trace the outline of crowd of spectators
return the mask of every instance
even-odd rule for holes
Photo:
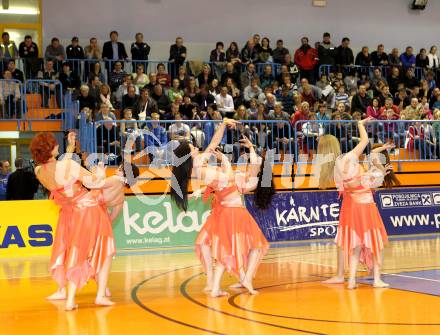
[[[439,59],[436,46],[422,50],[415,56],[413,48],[409,46],[401,53],[394,47],[388,55],[381,43],[372,53],[366,45],[355,57],[348,37],[343,38],[339,46],[333,44],[329,33],[324,33],[322,41],[311,45],[307,37],[301,38],[299,47],[291,53],[281,40],[276,41],[276,47],[272,49],[269,39],[256,34],[240,48],[236,42],[231,42],[226,49],[223,42],[217,42],[206,63],[196,70],[187,66],[187,50],[180,36],[171,47],[168,62],[157,64],[155,71],[146,74],[151,49],[140,33],[136,34],[135,41],[130,45],[130,58],[124,44],[118,41],[118,33],[114,30],[101,49],[96,38],[90,38],[90,44],[82,48],[77,37],[72,37],[72,44],[64,48],[56,37],[46,49],[44,67],[38,67],[38,47],[28,35],[18,48],[10,41],[7,33],[3,33],[0,54],[5,63],[4,78],[22,80],[25,75],[34,74],[37,78],[61,81],[63,91],[74,91],[81,112],[91,121],[103,121],[97,128],[99,147],[105,152],[119,153],[129,134],[141,129],[152,129],[163,138],[164,130],[169,139],[190,139],[201,148],[209,141],[215,127],[215,122],[195,122],[199,120],[218,120],[225,116],[248,121],[235,133],[227,134],[224,143],[232,144],[235,153],[240,134],[247,134],[260,147],[278,147],[288,151],[294,141],[300,141],[304,150],[313,150],[321,134],[331,133],[339,137],[346,152],[356,143],[356,129],[346,122],[337,122],[329,126],[315,121],[324,120],[357,120],[368,116],[378,121],[373,137],[380,141],[394,141],[397,147],[405,147],[409,150],[418,149],[423,157],[439,157],[439,123],[430,124],[425,120],[440,119]],[[19,98],[12,88],[0,89],[0,104],[4,105]],[[61,89],[53,84],[41,83],[41,91],[61,97],[56,91]],[[14,59],[18,56],[26,60],[25,74],[16,68]],[[143,141],[136,141],[136,148],[140,149],[148,143],[156,143],[146,136]],[[281,122],[270,124],[252,124],[252,120],[273,120]],[[86,68],[76,65],[74,59],[88,59]],[[412,123],[396,125],[393,120],[420,120]],[[87,81],[81,82],[79,70],[86,74]],[[101,68],[100,60],[106,60],[105,68]],[[125,61],[129,59],[133,61],[129,68]],[[186,124],[181,120],[194,120]],[[164,124],[163,120],[176,121]],[[49,103],[43,98],[42,105]],[[125,121],[116,125],[118,119]]]

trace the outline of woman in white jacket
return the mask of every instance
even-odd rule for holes
[[[437,53],[437,48],[436,46],[432,46],[430,49],[430,51],[427,57],[428,57],[428,68],[434,70],[438,69],[439,67],[439,59]]]

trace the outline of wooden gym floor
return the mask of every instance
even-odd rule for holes
[[[229,297],[215,299],[209,298],[203,293],[204,279],[201,268],[191,249],[154,250],[131,252],[120,252],[113,264],[109,286],[118,305],[111,307],[97,307],[93,305],[96,284],[90,283],[78,294],[79,311],[63,312],[63,302],[46,302],[44,297],[54,291],[55,285],[47,273],[47,258],[37,257],[25,260],[0,260],[0,334],[67,334],[157,334],[161,335],[204,334],[277,334],[397,334],[401,335],[418,334],[440,334],[440,235],[393,240],[386,250],[384,268],[384,279],[393,285],[391,289],[373,289],[365,271],[359,271],[362,282],[359,289],[352,291],[346,290],[343,285],[325,285],[320,282],[333,273],[335,264],[335,246],[328,242],[274,244],[259,270],[254,283],[261,293],[253,297],[240,290],[229,290]],[[223,283],[225,287],[234,282],[233,277],[225,276]]]

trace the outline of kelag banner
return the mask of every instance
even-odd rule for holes
[[[256,220],[269,241],[278,241],[299,240],[332,238],[336,236],[340,205],[337,192],[296,192],[292,193],[283,193],[275,195],[271,206],[268,210],[262,211],[255,208],[252,203],[252,196],[245,197],[247,207]],[[386,229],[389,235],[436,233],[440,231],[440,189],[428,188],[382,190],[375,192],[375,198]]]
[[[209,204],[204,204],[200,198],[196,200],[189,199],[188,212],[181,211],[171,200],[170,196],[131,196],[126,198],[122,213],[113,225],[115,239],[117,248],[150,248],[180,246],[188,246],[193,245],[196,236],[209,214],[210,210]]]

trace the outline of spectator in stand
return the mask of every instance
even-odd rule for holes
[[[259,95],[262,94],[262,90],[259,86],[259,80],[255,78],[254,78],[252,79],[251,80],[250,85],[245,88],[243,93],[245,102],[247,107],[249,107],[249,104],[252,99],[258,99]]]
[[[397,93],[399,84],[403,83],[403,80],[400,73],[400,69],[399,68],[394,66],[393,68],[392,66],[390,73],[391,73],[387,81],[388,81],[389,86],[390,88],[390,92],[394,95]]]
[[[224,43],[220,41],[216,43],[216,48],[210,52],[210,62],[214,63],[215,62],[225,62],[226,60],[226,54],[224,48]]]
[[[151,72],[148,76],[148,84],[147,84],[142,88],[147,89],[151,92],[153,91],[155,86],[159,83],[157,79],[157,73],[155,72]]]
[[[102,84],[100,88],[100,94],[98,98],[98,104],[106,103],[110,110],[114,110],[114,108],[111,101],[111,91],[110,87],[106,84]]]
[[[428,55],[428,68],[434,71],[436,71],[438,68],[439,70],[439,59],[437,53],[437,48],[436,46],[432,46]]]
[[[433,104],[432,108],[435,110],[436,109],[440,109],[440,95],[437,95],[437,99]]]
[[[424,114],[424,110],[422,105],[419,102],[417,98],[412,98],[411,101],[410,105],[405,108],[405,109],[401,111],[400,116],[401,120],[420,120],[422,115]]]
[[[400,55],[400,61],[402,65],[404,70],[411,68],[416,66],[416,58],[413,54],[413,48],[410,46],[409,45],[406,49],[406,51]]]
[[[118,156],[120,152],[121,143],[120,142],[120,131],[116,125],[110,117],[105,117],[102,124],[99,125],[96,130],[96,135],[97,149],[99,153],[112,154]]]
[[[234,66],[232,62],[228,62],[226,65],[226,72],[223,73],[221,77],[221,84],[224,85],[226,84],[226,80],[229,78],[231,78],[236,86],[239,88],[241,88],[241,82],[239,73],[236,71]]]
[[[8,32],[3,32],[2,35],[2,41],[0,44],[0,58],[4,58],[5,60],[18,58],[19,54],[18,50],[15,44],[15,42],[10,40],[10,36]]]
[[[103,72],[102,73],[101,64],[98,62],[91,62],[90,64],[90,68],[88,71],[88,79],[91,80],[89,79],[93,76],[98,76],[101,83],[105,83],[106,82],[106,78]],[[86,68],[87,70],[87,67]]]
[[[127,75],[127,74],[123,69],[122,63],[118,61],[114,63],[114,68],[111,72],[109,76],[109,85],[112,91],[116,91],[121,84],[123,83],[124,79]]]
[[[155,164],[161,162],[164,158],[165,149],[168,142],[168,138],[166,129],[160,125],[160,115],[154,111],[151,115],[151,121],[147,125],[146,131],[143,136],[144,136],[144,144],[146,148],[146,151],[149,157],[150,163]]]
[[[118,32],[113,30],[110,34],[110,41],[105,42],[103,46],[102,59],[106,61],[106,66],[108,73],[112,73],[114,68],[115,68],[117,63],[121,64],[121,69],[123,69],[123,63],[117,61],[124,60],[128,58],[124,44],[118,41]]]
[[[163,89],[162,85],[158,84],[154,87],[153,93],[151,94],[151,98],[153,99],[157,106],[159,114],[160,114],[162,119],[163,119],[166,114],[170,111],[170,107],[171,103],[168,97],[165,93]]]
[[[272,62],[272,56],[273,52],[271,48],[270,47],[270,40],[266,37],[265,37],[262,39],[261,46],[258,51],[258,62],[263,63]]]
[[[289,54],[285,55],[285,60],[283,65],[287,66],[288,71],[287,71],[290,75],[293,83],[296,83],[298,80],[299,74],[299,70],[297,66],[294,62],[292,62],[291,56],[292,55]]]
[[[5,200],[6,200],[6,196],[8,180],[10,173],[10,165],[9,161],[5,160],[6,161],[0,161],[0,201]]]
[[[55,82],[59,80],[59,74],[54,68],[54,61],[50,59],[46,61],[46,67],[44,71],[39,71],[37,77],[38,79],[43,80],[40,84],[40,93],[42,97],[41,102],[42,100],[42,108],[49,108],[49,102],[51,97],[53,96],[57,104],[58,108],[61,108],[61,97],[62,95],[59,83]]]
[[[89,112],[93,114],[96,109],[97,105],[97,103],[96,99],[89,94],[90,90],[88,86],[84,84],[80,86],[80,94],[78,97],[79,106],[79,110],[82,112]]]
[[[243,63],[245,64],[256,63],[258,60],[258,52],[256,48],[255,47],[255,43],[253,38],[249,39],[247,43],[241,52],[241,58]],[[242,87],[246,87],[248,85],[242,85]]]
[[[140,96],[133,108],[133,116],[135,119],[144,120],[149,119],[153,113],[157,113],[158,111],[157,105],[154,100],[150,97],[150,94],[148,89],[142,88],[140,91]]]
[[[335,47],[331,42],[331,37],[329,33],[326,31],[323,35],[323,40],[319,45],[318,49],[318,53],[319,65],[330,65],[334,66],[336,63],[336,51]]]
[[[331,116],[331,111],[327,108],[327,104],[326,103],[321,101],[318,106],[318,110],[316,113],[316,119],[319,120],[325,121],[330,120]]]
[[[309,41],[308,37],[303,37],[301,40],[301,47],[295,51],[294,60],[295,64],[299,67],[300,73],[300,79],[305,78],[311,83],[315,83],[314,74],[314,69],[318,62],[318,57],[317,50],[313,48],[309,45]]]
[[[354,68],[350,68],[352,69],[349,69],[345,78],[344,78],[343,82],[346,88],[346,91],[349,92],[354,89],[355,90],[357,91],[357,86],[358,79],[356,75],[356,71]]]
[[[380,118],[381,116],[381,109],[379,99],[375,97],[371,101],[371,105],[367,107],[366,113],[366,117],[368,117],[372,118],[376,120]]]
[[[313,96],[316,101],[318,101],[321,99],[322,93],[322,92],[319,87],[318,87],[314,85],[310,84],[306,78],[302,78],[300,84],[301,82],[301,85],[298,90],[298,93],[302,94],[306,87],[309,88],[311,88]]]
[[[175,123],[173,123],[169,128],[169,132],[168,130],[170,140],[184,141],[188,141],[189,142],[191,138],[191,134],[190,127],[186,124],[182,122],[182,116],[181,114],[177,112],[174,116]]]
[[[271,87],[275,79],[272,73],[272,66],[270,65],[265,65],[264,68],[263,73],[260,77],[261,87],[263,90],[267,87]]]
[[[373,91],[375,95],[379,94],[380,92],[381,91],[379,86],[381,82],[385,84],[388,84],[386,79],[382,74],[382,69],[377,67],[378,68],[374,68],[373,72],[373,76],[370,81],[372,86]]]
[[[241,74],[240,82],[240,86],[241,88],[245,88],[250,85],[252,79],[259,79],[258,75],[255,71],[255,65],[252,63],[248,63],[246,67],[246,71]]]
[[[389,86],[385,84],[386,85],[383,85],[380,93],[378,97],[380,104],[380,106],[384,106],[387,99],[389,99],[393,100],[393,96],[390,92],[390,90]]]
[[[419,82],[415,76],[414,75],[414,69],[410,67],[408,68],[406,68],[405,73],[404,83],[407,89],[412,89],[417,86],[419,86]]]
[[[384,51],[384,46],[383,44],[379,44],[376,51],[373,51],[371,54],[371,62],[373,66],[387,66],[388,64],[389,63],[387,54]]]
[[[289,53],[288,49],[284,47],[283,41],[282,39],[278,39],[276,43],[276,48],[273,50],[272,55],[274,64],[275,63],[281,64],[284,63],[285,57]]]
[[[149,83],[149,79],[147,75],[145,74],[144,69],[144,64],[137,64],[136,67],[136,73],[133,74],[133,84],[139,89],[140,89]]]
[[[237,73],[241,73],[241,66],[242,62],[240,52],[238,48],[238,46],[236,42],[231,42],[229,47],[226,51],[226,61],[232,63]]]
[[[137,136],[135,138],[130,138],[135,135],[138,130],[138,125],[136,121],[133,117],[132,108],[124,108],[123,111],[123,116],[122,121],[120,127],[122,146],[125,148],[127,142],[133,142],[134,139],[136,151],[139,152],[141,151],[141,138]]]
[[[319,138],[324,134],[323,124],[316,122],[317,118],[316,113],[310,112],[308,119],[310,121],[302,123],[302,136],[303,146],[310,150],[317,150],[318,142]]]
[[[366,46],[362,47],[362,48],[361,52],[358,53],[355,60],[355,65],[360,66],[366,67],[370,67],[371,65],[371,56],[369,52],[369,48]],[[362,72],[360,73],[366,73],[364,72],[360,71]],[[365,72],[368,73],[368,72],[369,71]]]
[[[79,77],[70,69],[70,65],[68,62],[64,62],[62,67],[62,71],[59,76],[59,79],[62,85],[63,90],[63,94],[64,94],[68,91],[72,92],[72,93],[80,87],[81,83]]]
[[[116,118],[115,114],[111,111],[109,105],[106,103],[104,102],[100,104],[100,108],[98,113],[96,115],[95,120],[96,122],[104,120],[107,118],[109,118],[112,120],[116,120]]]
[[[11,59],[7,60],[7,70],[11,71],[12,79],[20,81],[22,83],[24,83],[24,75],[22,71],[16,68],[16,63],[15,59]]]
[[[342,40],[341,44],[336,50],[336,64],[342,67],[350,66],[354,64],[354,57],[352,49],[349,47],[350,41],[349,37],[344,37]]]
[[[96,60],[100,59],[102,54],[99,46],[98,45],[97,40],[95,37],[91,37],[89,41],[89,45],[84,48],[85,58],[87,58],[89,60]]]
[[[351,110],[354,111],[359,111],[363,114],[365,114],[367,109],[367,107],[371,105],[371,99],[367,94],[366,88],[365,85],[360,85],[359,88],[359,92],[353,97],[351,105]]]
[[[27,79],[35,78],[39,70],[40,66],[40,62],[38,58],[39,56],[39,52],[37,44],[33,42],[31,35],[26,35],[23,42],[20,43],[19,48],[19,54],[20,58],[24,58],[24,70]]]
[[[336,106],[337,105],[341,102],[347,107],[349,107],[349,96],[345,91],[345,87],[342,85],[338,87],[337,92],[335,96],[335,101],[334,105]]]
[[[393,48],[391,52],[388,56],[388,65],[400,68],[402,65],[402,63],[400,59],[399,52],[397,48]]]
[[[50,59],[54,61],[54,66],[57,71],[61,71],[61,67],[63,63],[66,58],[66,55],[64,47],[60,44],[60,42],[58,38],[54,37],[51,41],[51,44],[47,46],[45,53],[45,57],[46,59]]]
[[[178,72],[179,67],[183,65],[186,59],[187,55],[187,50],[185,46],[183,44],[183,38],[181,37],[177,37],[175,41],[175,44],[171,45],[170,49],[169,64],[169,72],[172,77],[176,76]],[[169,87],[169,83],[168,81],[168,85]]]
[[[188,85],[187,86],[184,90],[184,94],[188,96],[192,99],[194,99],[197,94],[199,93],[199,89],[197,85],[196,81],[194,77],[190,77],[188,81]]]
[[[197,103],[201,111],[207,111],[208,106],[214,104],[215,102],[215,98],[209,91],[209,86],[205,84],[200,86],[200,91],[195,97],[193,102]]]
[[[264,102],[266,108],[268,112],[273,111],[276,103],[277,101],[275,95],[271,93],[270,93],[266,95],[266,99],[265,104]]]
[[[427,56],[427,52],[425,48],[421,48],[419,53],[416,57],[416,67],[419,67],[423,69],[423,70],[427,70],[429,65],[429,60]]]
[[[437,87],[436,82],[435,78],[434,80],[435,75],[433,71],[434,70],[428,70],[426,74],[426,80],[428,83],[429,90],[431,91],[435,88]]]
[[[235,111],[234,103],[233,100],[232,96],[228,94],[228,89],[226,86],[222,86],[220,94],[219,93],[216,97],[216,104],[220,113],[224,116],[228,117],[232,116]]]
[[[38,191],[39,183],[35,176],[33,172],[28,169],[24,169],[24,160],[21,158],[17,158],[15,161],[15,165],[16,171],[10,174],[7,183],[6,200],[33,200],[34,194]]]
[[[302,131],[302,125],[305,123],[299,121],[309,120],[310,106],[308,102],[305,101],[301,103],[301,108],[292,115],[291,119],[291,123],[292,127],[296,127],[297,131]]]
[[[168,88],[170,86],[171,82],[171,76],[166,71],[165,66],[163,63],[159,63],[157,66],[157,79],[158,83],[162,85],[164,88]]]
[[[97,103],[99,95],[100,95],[100,89],[102,84],[100,81],[98,76],[91,76],[88,84],[89,90],[89,95],[93,97]]]
[[[143,65],[144,69],[148,69],[148,64],[149,54],[151,49],[149,45],[143,41],[144,37],[142,33],[136,33],[135,38],[135,42],[132,43],[130,48],[133,62],[132,65],[133,71],[134,73],[137,69],[138,64],[139,65]]]
[[[309,106],[311,106],[313,109],[318,99],[315,98],[311,85],[309,85],[309,84],[304,86],[302,91],[301,94],[301,101],[304,102],[308,102]]]
[[[270,149],[277,148],[278,150],[289,151],[288,145],[292,139],[292,135],[288,123],[290,119],[290,115],[284,111],[281,102],[276,102],[273,110],[269,112],[268,119],[271,120],[282,121],[275,124],[271,124],[271,134],[269,144]]]
[[[184,66],[180,66],[178,72],[178,76],[177,74],[176,78],[179,79],[180,85],[181,88],[185,88],[188,84],[189,78],[191,77],[187,74],[186,67]]]
[[[21,118],[21,100],[20,85],[12,80],[12,75],[10,71],[6,70],[3,75],[5,80],[0,82],[0,118],[10,118],[17,119]]]
[[[245,120],[245,121],[249,119],[249,114],[246,107],[244,105],[240,105],[234,115],[233,114],[233,119],[236,120],[241,121]]]
[[[280,103],[282,103],[283,109],[285,112],[289,113],[289,115],[293,113],[294,111],[294,107],[295,103],[294,98],[294,94],[288,87],[284,87],[279,90],[277,94],[277,98]],[[275,109],[274,108],[274,104],[276,103],[276,99],[273,99],[273,103],[271,105],[270,102],[270,98],[269,101],[266,103],[268,108],[271,110]]]
[[[405,88],[400,88],[397,93],[394,99],[394,104],[397,105],[400,111],[404,110],[411,102],[410,98],[407,96],[407,92]]]
[[[391,110],[393,114],[392,117],[393,120],[397,120],[400,119],[400,111],[398,107],[399,106],[394,105],[393,100],[392,98],[387,98],[384,103],[383,107],[380,108],[379,113],[379,117],[383,118],[385,116],[385,112]],[[388,115],[387,118],[389,118]]]
[[[66,47],[66,56],[69,61],[70,65],[73,70],[78,76],[81,75],[81,61],[79,60],[84,60],[85,56],[83,48],[79,45],[79,41],[78,37],[73,37],[71,41],[71,44]]]
[[[209,86],[209,93],[215,97],[216,95],[220,93],[220,87],[218,79],[214,79]]]
[[[199,88],[202,84],[210,85],[212,81],[215,77],[212,73],[211,68],[209,65],[210,64],[204,64],[202,68],[202,72],[199,74],[197,78]]]
[[[131,110],[135,105],[137,102],[139,98],[139,96],[136,91],[137,87],[132,84],[129,84],[127,88],[127,93],[122,97],[121,108],[122,110],[129,109]]]
[[[168,96],[171,103],[174,103],[176,96],[178,96],[183,97],[184,93],[180,86],[180,82],[179,79],[175,78],[174,78],[172,82],[172,86],[168,91]]]

